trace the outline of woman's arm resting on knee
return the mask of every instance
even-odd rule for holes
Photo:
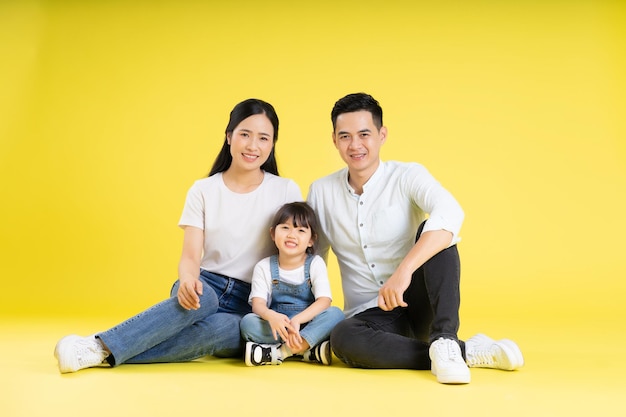
[[[177,296],[179,302],[182,307],[188,310],[193,309],[198,309],[200,305],[199,295],[202,295],[202,284],[199,279],[200,263],[204,241],[204,233],[201,229],[190,226],[185,226],[184,231],[183,247],[178,269],[178,277],[180,283]]]

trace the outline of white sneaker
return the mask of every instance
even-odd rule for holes
[[[471,367],[492,368],[504,370],[514,370],[519,368],[524,365],[524,361],[522,353],[516,343],[508,339],[504,339],[496,341],[483,334],[477,334],[465,342],[467,364]]]
[[[282,364],[282,359],[279,353],[280,344],[261,344],[253,342],[246,342],[245,359],[246,366],[274,365],[278,365]]]
[[[71,335],[63,338],[58,342],[55,348],[54,354],[58,361],[59,369],[61,373],[75,372],[81,369],[97,366],[101,364],[109,355],[98,340],[96,340],[95,336],[85,337],[75,335]]]
[[[438,382],[446,384],[465,384],[470,382],[470,372],[468,367],[463,359],[460,347],[456,341],[451,339],[439,338],[432,343],[429,350],[429,354],[431,361],[431,371],[437,378]]]
[[[331,365],[332,361],[332,356],[330,344],[330,341],[327,340],[311,348],[304,352],[302,361],[307,362],[314,363],[318,363],[324,365]]]

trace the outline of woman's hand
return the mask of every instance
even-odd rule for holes
[[[179,286],[177,295],[179,304],[187,310],[196,309],[200,308],[200,302],[199,295],[202,295],[203,287],[201,282],[198,277],[200,270],[200,262],[204,238],[204,234],[203,230],[189,226],[188,225],[184,230],[183,250],[182,252],[178,270]]]
[[[198,279],[186,279],[180,281],[177,295],[179,304],[187,310],[197,310],[200,306],[200,300],[199,295],[203,295],[203,289],[202,282]]]

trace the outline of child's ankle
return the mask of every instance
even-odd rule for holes
[[[293,352],[291,350],[286,344],[282,344],[279,349],[279,353],[281,357],[283,360],[289,357],[293,356]]]

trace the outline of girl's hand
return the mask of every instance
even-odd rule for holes
[[[288,342],[289,336],[289,332],[294,330],[287,315],[272,311],[266,319],[270,325],[274,339],[278,341],[280,336],[281,341]]]
[[[289,336],[286,342],[287,346],[295,353],[297,354],[301,353],[303,346],[302,347],[303,340],[299,332],[301,325],[297,320],[292,319],[291,322],[292,330],[289,331]]]
[[[203,291],[202,282],[198,279],[187,279],[185,280],[179,281],[179,286],[177,295],[178,301],[181,306],[187,310],[197,310],[200,306],[200,300],[199,295],[202,295]]]

